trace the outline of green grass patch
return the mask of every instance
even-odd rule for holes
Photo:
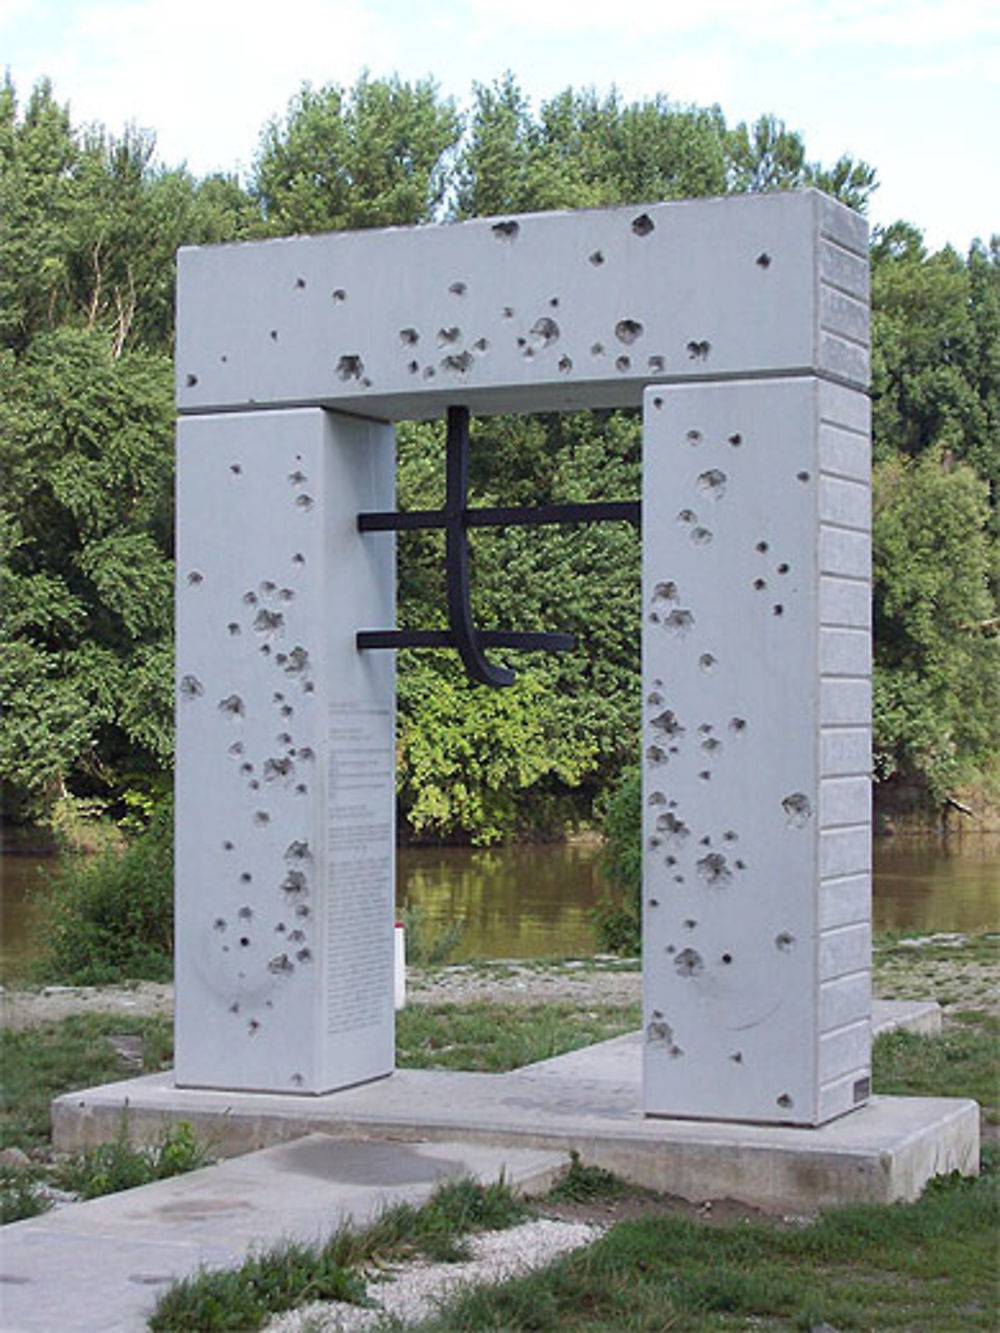
[[[339,1228],[322,1247],[289,1243],[251,1256],[238,1268],[226,1271],[205,1271],[173,1285],[161,1298],[148,1324],[153,1333],[210,1333],[259,1329],[272,1315],[314,1300],[337,1300],[366,1305],[365,1269],[419,1255],[438,1261],[453,1261],[465,1257],[464,1239],[475,1230],[504,1228],[522,1220],[528,1209],[502,1181],[485,1187],[469,1178],[442,1183],[422,1209],[404,1204],[391,1208],[365,1229]]]
[[[73,1193],[85,1200],[136,1187],[198,1169],[209,1162],[207,1148],[197,1139],[191,1126],[184,1121],[165,1128],[154,1144],[138,1146],[132,1144],[129,1137],[127,1115],[123,1115],[118,1137],[60,1161],[54,1170],[54,1180],[60,1189]]]
[[[997,1040],[1000,1018],[984,1012],[965,1011],[959,1016],[960,1024],[939,1035],[925,1036],[904,1031],[890,1032],[877,1037],[873,1045],[873,1085],[876,1091],[884,1094],[975,1098],[989,1123],[1000,1123],[1000,1045]]]
[[[533,1333],[542,1329],[558,1333],[658,1333],[662,1330],[809,1329],[826,1324],[839,1330],[914,1329],[959,1333],[995,1329],[996,1228],[1000,1220],[997,1176],[993,1172],[975,1181],[955,1177],[936,1183],[913,1205],[857,1206],[833,1210],[805,1229],[784,1230],[764,1222],[710,1228],[686,1218],[668,1215],[621,1223],[597,1243],[523,1279],[471,1291],[419,1326],[423,1333]]]
[[[503,1072],[625,1033],[640,1026],[639,1005],[595,1005],[585,1009],[567,1002],[526,1005],[507,1005],[484,1001],[469,1004],[411,1005],[397,1015],[397,1066],[404,1068],[440,1068],[485,1072]]]
[[[50,1144],[50,1102],[54,1097],[71,1090],[114,1081],[139,1072],[134,1065],[127,1063],[107,1039],[112,1036],[139,1036],[143,1042],[142,1072],[151,1072],[168,1065],[172,1057],[172,1026],[169,1019],[100,1014],[70,1016],[60,1021],[18,1031],[0,1029],[0,1148],[15,1145],[27,1151]]]

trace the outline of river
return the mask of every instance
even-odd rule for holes
[[[594,843],[523,845],[483,850],[463,848],[402,848],[398,855],[397,905],[417,909],[427,938],[432,939],[453,928],[458,936],[452,959],[570,956],[592,953],[596,946],[589,914],[603,891],[599,868],[600,846]],[[876,841],[874,863],[874,916],[876,929],[968,931],[1000,928],[1000,836],[968,835],[949,839],[892,838]],[[44,875],[56,865],[52,857],[39,857],[37,847],[17,854],[6,845],[0,858],[0,980],[32,955],[32,922],[44,917]]]

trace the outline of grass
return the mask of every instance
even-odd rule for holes
[[[440,1184],[427,1204],[420,1208],[405,1203],[388,1209],[366,1229],[339,1228],[322,1246],[287,1244],[250,1256],[238,1269],[200,1272],[193,1277],[176,1283],[162,1296],[148,1324],[153,1333],[214,1333],[225,1330],[252,1330],[260,1328],[271,1316],[312,1300],[336,1300],[366,1305],[365,1270],[421,1255],[436,1262],[460,1260],[466,1256],[465,1239],[476,1230],[505,1228],[522,1220],[528,1210],[502,1181],[485,1187],[466,1177]]]
[[[502,1072],[632,1031],[640,1025],[639,1005],[593,1005],[585,1010],[567,1002],[515,1006],[483,1001],[466,1004],[413,1005],[397,1014],[397,1065],[402,1068],[436,1068],[486,1072]]]
[[[996,1172],[975,1180],[955,1179],[934,1183],[917,1205],[857,1206],[832,1210],[806,1228],[786,1229],[762,1221],[709,1228],[688,1218],[664,1215],[620,1223],[597,1243],[523,1279],[466,1293],[419,1327],[422,1333],[527,1333],[542,1329],[557,1333],[658,1333],[662,1330],[811,1329],[824,1325],[841,1330],[901,1329],[958,1333],[995,1329],[995,1234],[1000,1215]]]
[[[1000,1017],[981,1010],[964,1010],[954,1016],[954,1023],[939,1036],[927,1037],[905,1031],[886,1033],[875,1040],[873,1051],[873,1085],[876,1091],[885,1094],[930,1096],[967,1096],[979,1101],[986,1123],[1000,1124],[1000,1070],[998,1064]]]

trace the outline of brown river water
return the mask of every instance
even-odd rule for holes
[[[458,922],[462,932],[451,959],[584,956],[597,948],[589,914],[603,892],[599,866],[600,846],[594,843],[516,845],[497,849],[441,848],[402,848],[397,859],[397,906],[419,909],[426,936],[432,939]],[[968,835],[949,839],[894,838],[876,841],[874,864],[874,914],[876,929],[975,931],[1000,929],[1000,835]],[[45,874],[56,867],[55,858],[16,852],[5,846],[0,857],[0,981],[31,956],[33,927],[45,922]]]

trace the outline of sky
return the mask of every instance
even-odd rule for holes
[[[119,134],[128,122],[154,131],[163,165],[187,165],[195,174],[248,172],[264,123],[283,112],[302,83],[352,85],[364,69],[373,77],[430,78],[461,107],[468,107],[474,83],[490,84],[509,70],[535,106],[567,87],[617,90],[627,102],[661,93],[682,104],[719,105],[730,125],[770,112],[803,135],[809,159],[830,164],[845,152],[875,166],[880,184],[870,207],[871,222],[885,226],[901,217],[919,227],[932,250],[949,243],[963,253],[972,239],[1000,232],[1000,7],[998,0],[621,0],[245,0],[0,0],[0,67],[8,70],[22,99],[39,78],[48,77],[77,124],[98,121]]]

